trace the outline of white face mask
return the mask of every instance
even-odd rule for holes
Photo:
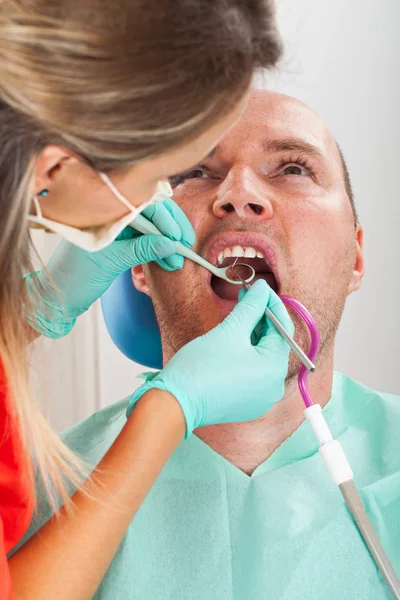
[[[28,220],[49,230],[60,235],[65,239],[75,245],[89,252],[95,252],[103,249],[112,243],[123,230],[127,226],[148,206],[156,202],[161,202],[168,198],[172,197],[173,191],[168,182],[158,182],[156,194],[148,201],[137,207],[132,206],[128,200],[120,193],[111,181],[106,174],[100,172],[99,175],[110,190],[116,197],[119,201],[129,208],[130,212],[119,220],[109,224],[82,229],[64,224],[58,222],[47,218],[42,215],[40,204],[38,195],[34,197],[33,200],[35,207],[36,215],[28,215]]]

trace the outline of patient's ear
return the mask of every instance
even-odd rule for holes
[[[362,280],[365,270],[365,264],[363,252],[363,230],[361,226],[357,224],[356,235],[356,256],[351,279],[349,284],[348,293],[349,295],[360,288]]]
[[[131,271],[132,280],[133,284],[137,290],[149,296],[150,294],[148,286],[146,280],[142,264],[132,268]]]

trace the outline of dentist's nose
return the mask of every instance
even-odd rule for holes
[[[232,169],[218,189],[217,198],[213,205],[213,211],[216,217],[222,218],[231,213],[235,212],[240,217],[248,217],[257,218],[262,221],[266,221],[271,219],[273,215],[273,207],[270,200],[267,187],[263,181],[259,179],[252,169],[245,167],[232,168]]]

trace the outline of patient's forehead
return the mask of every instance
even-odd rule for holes
[[[252,90],[248,104],[243,116],[217,147],[218,150],[239,149],[243,146],[257,148],[262,152],[262,142],[274,139],[297,138],[314,145],[330,157],[339,162],[340,158],[335,141],[326,124],[312,109],[299,100],[285,95],[263,90]]]

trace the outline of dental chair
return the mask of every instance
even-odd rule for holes
[[[120,351],[133,361],[150,368],[162,369],[162,352],[160,332],[151,299],[144,294],[136,290],[133,284],[130,269],[116,279],[101,299],[102,310],[107,329],[113,341]]]

